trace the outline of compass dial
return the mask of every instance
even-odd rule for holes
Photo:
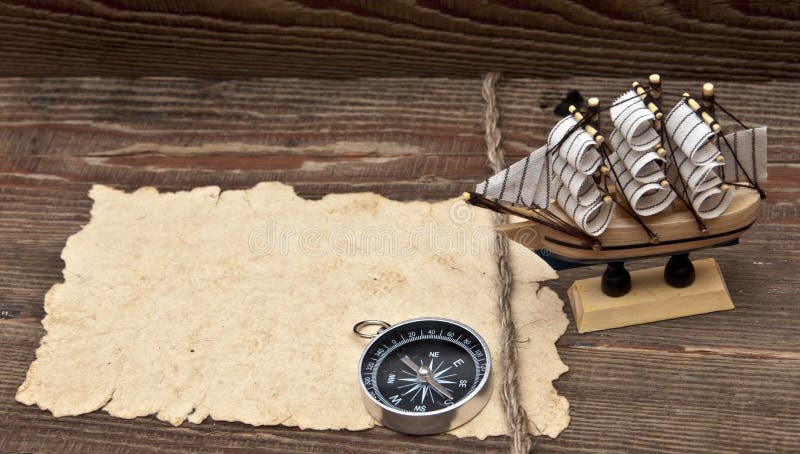
[[[420,319],[393,326],[376,337],[364,353],[360,366],[362,384],[369,396],[381,406],[395,411],[413,413],[424,413],[435,412],[453,407],[470,398],[484,385],[488,377],[489,355],[484,341],[466,326],[443,319]]]

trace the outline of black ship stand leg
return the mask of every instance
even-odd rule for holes
[[[624,268],[624,262],[608,262],[607,267],[601,278],[601,288],[603,293],[610,297],[620,297],[628,293],[631,288],[631,280],[630,273]]]
[[[664,279],[670,286],[678,288],[684,288],[692,285],[695,279],[695,270],[694,266],[688,257],[689,253],[672,255],[664,269]]]

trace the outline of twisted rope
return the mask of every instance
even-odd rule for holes
[[[528,430],[528,416],[521,404],[517,365],[516,329],[513,320],[510,302],[513,276],[508,253],[508,241],[502,233],[497,232],[495,242],[498,253],[498,263],[500,294],[498,300],[498,309],[502,333],[501,357],[504,361],[501,390],[501,401],[504,407],[506,420],[511,432],[510,449],[513,454],[527,454],[533,445]],[[493,173],[497,173],[506,167],[504,153],[501,148],[502,136],[498,128],[499,112],[497,106],[496,87],[501,75],[492,71],[483,78],[482,95],[486,103],[485,116],[485,140],[487,148],[487,156]],[[495,213],[495,224],[505,224],[508,219],[507,214]]]

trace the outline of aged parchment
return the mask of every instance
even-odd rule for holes
[[[356,370],[358,358],[367,342],[351,333],[354,322],[370,318],[396,322],[420,316],[440,316],[460,320],[480,332],[494,352],[500,335],[495,312],[496,272],[490,213],[454,200],[436,203],[392,201],[370,193],[330,195],[314,202],[297,197],[290,186],[264,182],[250,190],[221,191],[216,187],[198,188],[190,192],[160,193],[150,187],[127,193],[96,185],[89,193],[94,202],[90,223],[69,239],[63,251],[65,283],[52,286],[45,299],[45,335],[16,400],[51,411],[54,416],[76,415],[102,409],[120,419],[152,415],[176,425],[201,422],[207,417],[256,425],[280,424],[315,429],[367,429],[375,424],[362,405]],[[522,395],[535,432],[555,437],[569,423],[568,402],[553,389],[552,381],[567,370],[553,345],[568,325],[560,299],[551,291],[536,284],[556,274],[531,252],[511,242],[515,280],[513,305],[520,334]],[[482,437],[507,433],[497,389],[480,416],[452,433],[458,436]]]

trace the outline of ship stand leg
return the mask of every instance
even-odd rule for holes
[[[631,288],[631,280],[630,273],[624,268],[624,262],[609,262],[606,269],[601,278],[601,288],[603,293],[610,297],[621,297],[629,292]]]
[[[692,285],[695,279],[695,269],[688,257],[689,253],[672,255],[664,269],[664,279],[671,287],[682,288]]]

